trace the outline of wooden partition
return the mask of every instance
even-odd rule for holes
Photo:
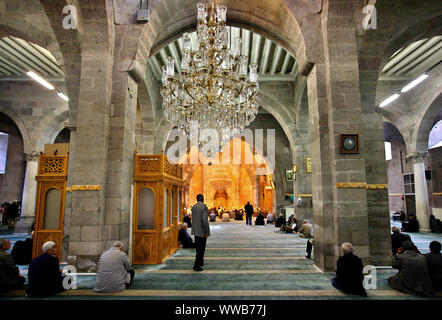
[[[61,259],[62,251],[62,244],[64,221],[65,197],[69,154],[58,156],[47,156],[40,152],[38,167],[38,173],[36,177],[37,183],[36,216],[34,229],[33,258],[42,254],[42,245],[48,241],[54,241],[58,248],[58,258]]]
[[[178,248],[178,222],[179,208],[182,208],[182,199],[184,192],[183,171],[181,165],[170,163],[165,154],[157,155],[140,155],[135,152],[134,175],[134,193],[133,212],[132,263],[137,264],[160,264],[173,254]]]

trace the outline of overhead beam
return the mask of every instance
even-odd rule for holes
[[[251,63],[256,64],[258,63],[260,44],[261,46],[261,41],[262,37],[259,35],[253,32],[252,45]]]
[[[278,45],[277,44],[277,49],[276,49],[274,54],[272,63],[271,68],[271,72],[270,70],[271,75],[275,75],[276,73],[277,68],[279,64],[280,58],[281,60],[282,47]]]
[[[284,52],[286,53],[282,67],[280,74],[283,75],[285,75],[287,72],[288,67],[291,55],[290,57],[290,54],[288,52]]]
[[[266,72],[269,60],[270,51],[272,42],[270,40],[266,39],[265,40],[265,41],[262,58],[260,64],[260,74],[265,74]]]

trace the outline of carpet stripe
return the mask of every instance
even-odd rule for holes
[[[197,273],[203,274],[230,274],[228,275],[235,274],[245,274],[262,273],[264,270],[204,270]],[[167,270],[143,270],[137,271],[137,274],[181,274],[196,273],[195,271],[191,270],[177,270],[169,269]],[[315,269],[311,270],[266,270],[266,272],[270,272],[273,274],[313,274],[320,273]]]

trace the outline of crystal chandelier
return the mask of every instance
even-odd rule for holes
[[[247,78],[248,68],[248,57],[241,54],[242,38],[235,38],[231,47],[229,43],[229,29],[226,25],[226,17],[227,7],[212,2],[208,4],[198,3],[197,8],[197,16],[198,22],[197,29],[198,49],[192,49],[190,34],[184,33],[184,39],[181,66],[181,74],[175,76],[174,61],[173,57],[168,57],[166,65],[163,69],[161,95],[162,93],[164,114],[171,123],[184,131],[189,135],[191,123],[198,123],[198,130],[207,129],[214,129],[219,133],[220,148],[234,135],[241,132],[256,116],[259,104],[257,64],[251,64],[249,78]]]

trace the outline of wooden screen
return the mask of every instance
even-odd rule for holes
[[[182,166],[175,164],[171,164],[163,154],[159,155],[138,155],[136,152],[134,167],[134,196],[133,211],[134,215],[133,222],[133,238],[132,242],[133,250],[132,262],[135,264],[160,264],[178,249],[178,232],[177,227],[178,207],[182,207],[182,204],[177,204],[178,199],[177,196],[178,191],[183,194]],[[150,190],[146,192],[146,188]]]
[[[62,243],[64,223],[64,216],[68,158],[69,155],[57,156],[46,156],[40,153],[38,168],[38,173],[36,177],[37,183],[36,218],[34,231],[33,258],[42,254],[42,245],[48,241],[54,241],[58,248],[58,257],[61,261],[62,249]]]

